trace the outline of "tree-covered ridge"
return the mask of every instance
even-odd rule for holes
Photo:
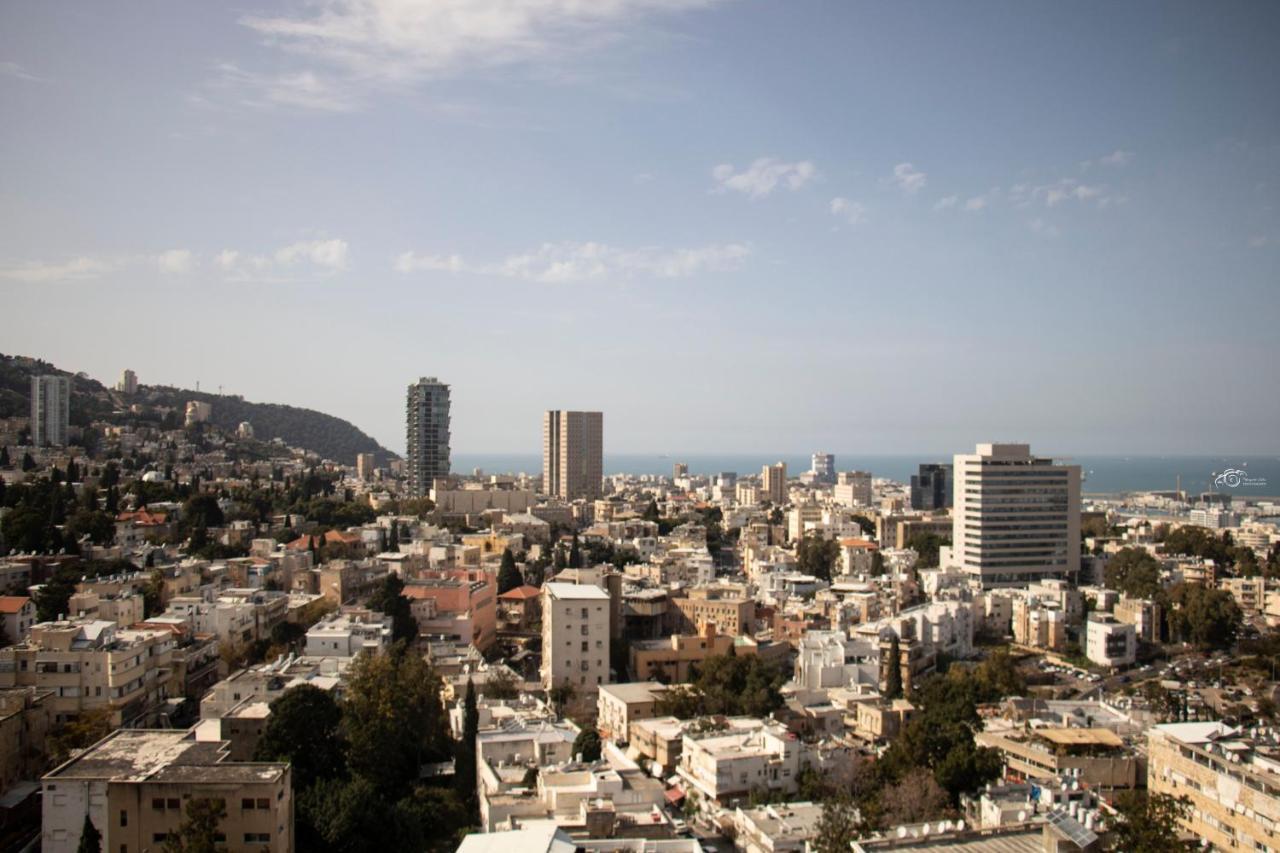
[[[375,452],[379,465],[396,456],[347,420],[313,410],[282,404],[249,402],[238,396],[222,395],[164,386],[139,386],[138,393],[127,399],[88,377],[70,373],[40,359],[0,354],[0,417],[28,416],[30,412],[30,382],[33,375],[48,373],[72,376],[71,425],[84,427],[96,419],[120,424],[138,420],[138,416],[123,411],[128,403],[139,403],[159,409],[173,409],[168,421],[156,424],[175,428],[181,426],[185,406],[190,401],[206,402],[212,406],[211,422],[222,429],[233,432],[242,421],[251,422],[256,439],[265,442],[278,437],[290,446],[303,448],[340,463],[353,464],[357,453]]]

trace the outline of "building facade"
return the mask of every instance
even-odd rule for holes
[[[953,466],[946,464],[920,464],[916,475],[912,475],[910,481],[910,497],[912,509],[919,511],[932,511],[950,508],[953,502]]]
[[[767,465],[762,468],[762,498],[777,506],[785,504],[787,500],[787,470],[784,462],[780,461],[772,465]]]
[[[595,585],[551,582],[543,585],[542,612],[543,616],[542,683],[546,690],[568,683],[579,694],[595,694],[599,685],[609,682],[611,600],[608,593]]]
[[[595,499],[602,496],[603,467],[603,414],[599,412],[552,410],[543,413],[543,491],[546,495],[564,500]]]
[[[1080,492],[1081,472],[1079,466],[1057,464],[1052,459],[1033,456],[1027,444],[979,444],[974,454],[957,454],[954,458],[955,483],[951,562],[979,581],[983,589],[1022,586],[1045,578],[1076,579],[1080,563]]]
[[[409,492],[413,497],[424,497],[432,487],[434,479],[448,476],[451,468],[450,451],[450,386],[441,382],[435,377],[421,377],[418,382],[408,386],[406,405],[406,435],[407,457],[406,464]]]
[[[31,376],[31,411],[30,426],[32,443],[38,446],[62,446],[68,443],[71,377],[47,374]]]

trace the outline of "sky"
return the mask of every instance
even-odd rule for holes
[[[603,410],[607,452],[964,452],[978,441],[1027,441],[1044,453],[1280,453],[1280,4],[1257,2],[762,2],[754,0],[357,0],[65,2],[11,1],[0,9],[0,352],[33,355],[112,383],[127,366],[145,383],[203,388],[318,409],[348,419],[397,452],[404,449],[404,388],[421,375],[451,383],[454,452],[535,452],[540,446],[540,412],[552,408]]]

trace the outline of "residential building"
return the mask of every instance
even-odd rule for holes
[[[481,651],[487,651],[496,639],[497,631],[498,607],[496,578],[494,572],[475,570],[453,569],[437,572],[442,576],[416,579],[407,582],[402,594],[409,598],[412,612],[421,635],[436,638],[455,639],[472,643]]]
[[[872,476],[869,472],[859,471],[840,472],[833,493],[833,498],[836,503],[846,507],[863,507],[870,506],[873,500]]]
[[[176,833],[185,816],[185,805],[196,798],[221,799],[226,814],[218,823],[216,840],[219,848],[231,851],[286,853],[293,850],[293,805],[290,767],[287,763],[231,762],[226,741],[200,741],[194,731],[120,729],[43,777],[43,812],[41,849],[47,853],[70,853],[77,850],[86,815],[102,835],[101,850],[116,852],[159,850],[168,835]]]
[[[787,503],[787,468],[784,462],[780,461],[772,465],[763,466],[762,471],[761,498],[768,501],[777,507]]]
[[[0,634],[5,644],[12,645],[23,642],[35,622],[36,609],[32,599],[26,596],[0,596]]]
[[[81,620],[34,624],[26,641],[0,651],[0,688],[31,686],[54,693],[48,701],[56,723],[63,723],[90,709],[110,708],[114,725],[149,720],[166,697],[173,677],[172,653],[176,644],[175,633],[166,629],[119,630],[114,622]]]
[[[1220,722],[1188,722],[1153,726],[1148,733],[1148,790],[1153,794],[1190,798],[1190,807],[1179,820],[1181,829],[1213,850],[1280,850],[1280,746],[1272,733],[1248,733]]]
[[[948,509],[953,505],[953,466],[949,464],[939,464],[930,463],[919,465],[917,474],[910,477],[910,501],[912,509],[918,511],[932,511]]]
[[[691,680],[695,668],[711,657],[728,654],[736,645],[735,635],[718,634],[714,623],[709,622],[697,635],[677,634],[657,639],[635,640],[630,644],[630,673],[633,678],[659,681],[665,683],[681,683]],[[743,653],[754,653],[754,648],[751,643],[741,647]]]
[[[810,802],[778,803],[747,809],[738,808],[734,813],[735,839],[735,848],[743,853],[803,853],[808,847],[808,842],[816,838],[823,811],[823,805]]]
[[[371,614],[369,618],[362,618],[358,613],[338,613],[313,625],[306,633],[305,654],[309,656],[355,657],[364,652],[378,653],[391,644],[392,630],[392,619],[379,613]]]
[[[690,588],[684,596],[669,599],[667,613],[672,622],[672,633],[685,634],[701,633],[708,625],[712,625],[718,633],[731,636],[754,633],[756,601],[739,586],[725,585],[710,585]]]
[[[1107,614],[1095,614],[1090,616],[1086,623],[1086,656],[1093,662],[1101,666],[1113,668],[1125,666],[1133,663],[1136,658],[1136,630],[1133,624],[1122,622]]]
[[[1150,643],[1160,643],[1160,626],[1162,619],[1162,608],[1158,602],[1148,599],[1130,598],[1122,594],[1113,609],[1113,615],[1117,620],[1134,626],[1138,640]]]
[[[187,402],[185,407],[184,420],[185,426],[190,427],[200,423],[208,422],[212,416],[212,404],[207,402],[191,400]]]
[[[31,376],[31,407],[30,428],[32,444],[39,446],[65,446],[68,442],[70,399],[72,378],[68,376],[48,374]]]
[[[1004,586],[1022,586],[1047,577],[1075,580],[1080,566],[1080,466],[1056,464],[1052,459],[1033,456],[1027,444],[978,444],[975,454],[957,454],[954,459],[955,485],[951,561],[987,589]]]
[[[835,456],[828,453],[820,452],[812,455],[811,460],[811,472],[816,483],[823,484],[831,484],[836,481]]]
[[[450,448],[450,386],[441,382],[435,377],[421,377],[418,382],[408,386],[406,404],[406,431],[408,492],[413,497],[425,497],[432,487],[434,479],[447,477],[451,471]]]
[[[627,683],[600,685],[597,701],[597,727],[602,737],[610,738],[619,743],[627,742],[632,723],[640,720],[649,719],[655,716],[654,710],[656,702],[669,687],[656,681],[644,681]]]
[[[115,390],[127,395],[132,395],[137,392],[138,382],[136,373],[131,369],[124,369]]]
[[[369,452],[357,453],[356,460],[356,468],[357,478],[366,482],[373,480],[376,463],[376,458],[374,453]]]
[[[711,732],[699,734],[688,732],[684,735],[680,760],[677,772],[682,779],[701,796],[725,805],[744,799],[754,791],[786,796],[796,793],[799,774],[809,759],[807,746],[781,724],[769,722],[756,729],[745,731]]]
[[[569,501],[581,499],[593,500],[602,497],[603,473],[603,416],[601,412],[550,410],[543,414],[543,494]]]
[[[610,682],[610,622],[611,602],[609,594],[596,585],[550,582],[543,585],[542,611],[543,627],[542,666],[541,670],[543,687],[548,690],[566,683],[573,686],[579,694],[594,694],[599,685]]]
[[[1064,611],[1054,603],[1044,603],[1036,599],[1027,597],[1016,597],[1012,603],[1012,628],[1015,642],[1031,648],[1058,651],[1065,650],[1067,643],[1067,620]]]
[[[47,739],[53,728],[53,713],[48,700],[53,696],[53,691],[27,687],[0,689],[0,796],[7,795],[22,783],[33,793],[38,788],[32,788],[30,780],[36,780],[47,767]],[[7,809],[9,797],[4,796],[0,809]]]
[[[1068,727],[1032,727],[1028,725],[1017,725],[994,730],[989,729],[975,734],[976,745],[997,750],[1004,759],[1007,776],[1014,779],[1042,783],[1051,783],[1066,775],[1078,778],[1081,784],[1096,789],[1120,790],[1138,787],[1142,779],[1141,774],[1142,759],[1117,733],[1108,728],[1079,725]]]

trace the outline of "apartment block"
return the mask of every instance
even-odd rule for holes
[[[603,481],[603,414],[599,412],[553,410],[543,413],[543,494],[569,501],[581,499],[593,500],[601,497]]]
[[[68,376],[48,374],[31,376],[31,406],[30,427],[32,443],[38,446],[63,446],[68,443],[70,398],[72,378]]]
[[[872,476],[870,472],[860,471],[839,472],[833,492],[833,498],[836,503],[846,507],[866,507],[871,505],[873,498]]]
[[[411,497],[422,497],[427,495],[435,479],[448,477],[451,469],[450,446],[451,437],[450,398],[450,386],[441,382],[435,377],[422,377],[418,382],[408,386],[406,397],[406,433],[408,490]]]
[[[47,853],[71,853],[77,849],[86,814],[102,835],[101,849],[112,853],[160,849],[168,835],[177,831],[193,798],[221,802],[225,814],[218,824],[216,840],[219,850],[252,852],[288,853],[293,850],[293,806],[290,765],[283,763],[255,763],[230,761],[226,741],[200,741],[193,731],[121,729],[46,775],[42,781],[43,812],[41,849]]]
[[[730,636],[749,635],[754,633],[756,602],[739,587],[716,585],[690,588],[684,597],[670,598],[667,613],[674,623],[670,626],[673,633],[688,634],[700,633],[709,625],[714,626],[717,633]]]
[[[609,649],[611,601],[609,594],[599,587],[593,585],[550,582],[543,585],[542,614],[543,621],[542,682],[545,690],[568,683],[580,694],[594,694],[599,685],[610,682]]]
[[[780,461],[772,465],[763,466],[761,478],[761,498],[768,501],[776,506],[783,506],[787,501],[787,469],[786,464]]]
[[[1101,666],[1113,668],[1129,665],[1135,661],[1137,645],[1135,626],[1118,620],[1106,614],[1098,614],[1090,617],[1086,624],[1086,656],[1093,662]]]

